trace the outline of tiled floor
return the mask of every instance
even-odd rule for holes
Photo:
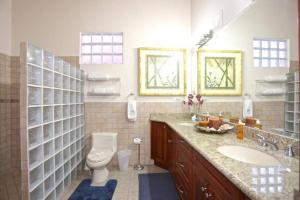
[[[121,171],[116,167],[111,167],[109,168],[110,172],[110,179],[117,179],[118,183],[115,191],[113,196],[113,200],[138,200],[138,174],[141,173],[157,173],[166,172],[166,170],[165,170],[153,165],[149,165],[151,166],[145,166],[144,170],[140,171],[138,171],[134,170],[132,166],[129,167],[128,171]],[[88,172],[84,171],[81,175],[80,174],[76,180],[75,179],[64,194],[63,198],[63,200],[67,200],[72,193],[83,179],[88,178],[90,177]]]
[[[20,179],[20,172],[16,170],[15,171],[9,172],[5,173],[7,174],[0,175],[0,200],[17,200],[21,198],[19,198],[20,192],[20,186],[21,188]]]

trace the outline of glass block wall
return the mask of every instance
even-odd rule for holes
[[[30,43],[26,43],[27,92],[27,145],[28,167],[28,198],[32,200],[53,199],[59,199],[63,193],[64,189],[68,186],[82,168],[83,164],[85,142],[84,137],[84,105],[83,101],[84,75],[83,71],[73,66],[43,49],[35,46]]]

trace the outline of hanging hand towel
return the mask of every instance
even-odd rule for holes
[[[137,112],[136,101],[134,100],[128,100],[127,111],[127,116],[129,121],[136,121],[137,117]]]

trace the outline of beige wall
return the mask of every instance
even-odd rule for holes
[[[6,54],[7,55],[11,55],[11,14],[12,0],[0,0],[0,42],[0,53]]]
[[[291,59],[296,59],[297,52],[296,7],[296,0],[257,0],[254,5],[252,0],[232,0],[228,3],[223,1],[193,0],[189,1],[183,0],[150,1],[130,0],[126,1],[118,0],[107,1],[101,0],[94,0],[88,1],[80,0],[75,3],[71,0],[55,1],[12,0],[12,53],[15,55],[19,54],[19,42],[23,40],[29,40],[59,55],[66,56],[78,56],[79,50],[79,33],[91,31],[120,31],[124,32],[124,65],[85,65],[81,66],[87,73],[103,75],[117,76],[121,78],[121,97],[87,97],[86,101],[92,102],[97,101],[125,101],[128,94],[132,92],[136,94],[138,90],[137,79],[137,47],[184,47],[189,48],[194,47],[196,42],[200,39],[203,31],[202,27],[208,28],[215,21],[217,15],[222,12],[223,29],[218,27],[218,33],[214,38],[205,48],[214,49],[241,49],[245,52],[244,73],[244,91],[254,95],[255,91],[255,79],[262,78],[267,74],[284,74],[287,69],[273,70],[252,68],[252,37],[257,36],[280,37],[289,37],[291,46]],[[196,56],[195,49],[188,50],[187,65],[187,92],[196,91]],[[183,98],[169,97],[138,97],[139,101],[159,101],[174,102],[179,101]],[[221,98],[209,98],[209,101],[241,101],[241,97],[223,97]],[[270,16],[265,13],[277,13],[283,14]],[[256,100],[266,100],[257,97]]]
[[[252,4],[256,0],[225,0],[227,1],[221,0],[191,0],[191,25],[192,39],[193,45],[197,43],[203,35],[203,34],[207,34],[209,30],[214,29],[214,30],[220,28],[224,25],[230,23],[234,19],[239,16],[241,12]]]
[[[137,93],[137,48],[142,47],[175,47],[183,48],[188,47],[190,38],[190,1],[184,0],[154,0],[150,1],[142,0],[113,0],[109,1],[101,0],[91,0],[87,1],[83,0],[74,1],[68,0],[39,1],[29,0],[25,1],[21,0],[13,0],[13,55],[19,54],[19,43],[23,40],[30,40],[34,43],[58,55],[67,56],[75,56],[79,54],[79,32],[118,32],[122,31],[124,34],[124,64],[120,65],[94,65],[80,66],[88,73],[95,74],[116,76],[121,78],[121,97],[111,98],[108,100],[117,101],[125,101],[128,94],[131,92]],[[88,98],[87,100],[97,101],[103,99],[101,98]],[[156,99],[163,99],[170,100],[170,98],[153,98]]]
[[[254,37],[279,38],[289,39],[290,49],[290,60],[298,60],[297,13],[297,0],[256,0],[255,4],[253,4],[247,9],[237,18],[217,31],[216,35],[214,37],[207,45],[202,48],[207,49],[225,49],[242,50],[244,54],[244,70],[243,75],[244,93],[250,93],[254,99],[259,101],[272,100],[279,100],[282,98],[273,98],[255,97],[255,80],[262,79],[266,76],[271,75],[285,74],[288,70],[287,68],[282,69],[258,68],[253,67],[252,41]],[[194,27],[196,23],[192,17],[192,36],[196,33],[198,29]],[[193,56],[193,66],[196,65],[196,53]]]

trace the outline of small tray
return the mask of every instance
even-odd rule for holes
[[[234,128],[233,126],[229,125],[231,127],[227,129],[221,129],[215,130],[211,129],[208,127],[202,127],[196,124],[195,126],[194,124],[194,128],[198,131],[212,134],[222,134],[226,133]]]

